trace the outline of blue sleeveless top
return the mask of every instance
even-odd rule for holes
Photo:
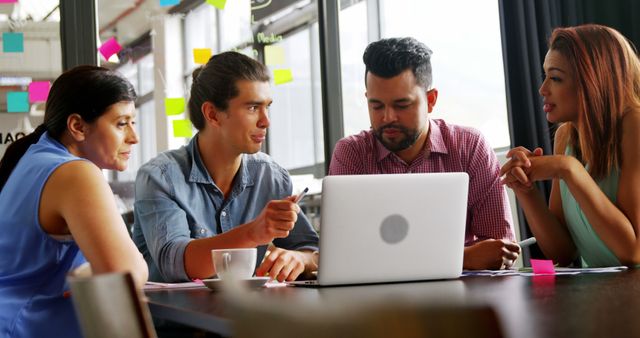
[[[65,147],[44,133],[37,143],[32,145],[18,163],[0,194],[0,269],[0,337],[81,337],[80,329],[70,298],[63,295],[69,289],[65,279],[68,272],[86,261],[75,242],[70,238],[65,240],[56,239],[43,231],[39,221],[39,203],[44,185],[53,171],[61,165],[81,158],[71,155]]]
[[[600,238],[594,230],[574,197],[569,190],[567,184],[562,180],[559,181],[563,212],[568,229],[575,244],[582,261],[583,267],[596,267],[617,266],[621,265],[619,260]],[[596,182],[601,189],[611,202],[615,203],[617,199],[619,176],[619,170],[617,169],[611,172],[609,176]],[[571,150],[568,146],[564,154],[573,155]]]

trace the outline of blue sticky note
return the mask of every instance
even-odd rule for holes
[[[3,46],[3,52],[8,53],[20,53],[24,52],[24,38],[23,33],[17,33],[5,32],[2,34]]]
[[[10,113],[14,113],[29,112],[29,104],[28,100],[29,94],[28,92],[7,92],[7,111]]]
[[[163,7],[176,5],[180,3],[180,0],[160,0],[160,6],[162,6]]]

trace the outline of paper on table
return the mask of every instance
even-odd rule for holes
[[[207,287],[200,281],[196,282],[172,283],[166,283],[154,282],[148,281],[143,288],[144,291],[157,290],[163,290],[182,289],[199,288],[203,288]]]
[[[528,276],[541,275],[533,273],[531,268],[522,268],[518,270],[464,270],[461,276],[511,276],[515,275],[524,276]],[[555,267],[555,275],[572,275],[594,273],[606,273],[626,271],[629,268],[625,266],[612,266],[614,267],[592,268],[573,268]]]

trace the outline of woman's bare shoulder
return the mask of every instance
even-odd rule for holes
[[[554,154],[564,154],[567,145],[570,137],[570,133],[572,126],[568,123],[563,123],[557,128],[554,139]]]

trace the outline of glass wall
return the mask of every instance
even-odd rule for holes
[[[132,61],[128,60],[117,66],[121,71],[129,73],[129,77],[145,100],[139,103],[140,155],[132,160],[131,170],[122,174],[118,178],[133,178],[138,166],[161,151],[178,147],[189,141],[190,137],[173,135],[173,120],[188,120],[187,112],[167,117],[163,95],[180,95],[187,101],[191,83],[191,72],[203,62],[195,59],[194,49],[208,49],[212,55],[231,50],[239,51],[267,64],[272,76],[271,89],[274,102],[270,111],[271,124],[264,149],[280,164],[295,174],[313,174],[317,177],[324,176],[325,154],[321,85],[320,48],[317,15],[317,2],[309,0],[236,0],[219,7],[206,2],[184,1],[178,6],[165,8],[163,13],[145,3],[127,18],[133,22],[137,12],[147,13],[139,16],[147,20],[154,46],[149,56]],[[362,55],[368,43],[383,37],[413,36],[433,49],[434,86],[439,90],[439,99],[431,118],[443,118],[452,123],[470,126],[480,129],[495,148],[509,146],[509,138],[497,0],[457,0],[452,3],[430,0],[421,1],[403,0],[340,0],[339,28],[344,136],[354,134],[370,126],[366,101]],[[158,30],[158,22],[164,22],[165,32]],[[130,31],[117,24],[118,32]],[[153,64],[160,59],[167,64]],[[167,22],[178,20],[178,26]],[[168,127],[164,143],[165,133],[163,123]],[[182,57],[174,56],[176,49]],[[170,74],[177,69],[177,77]],[[156,93],[153,100],[148,93]]]
[[[4,153],[5,149],[16,140],[28,134],[43,121],[45,103],[49,88],[53,80],[58,77],[61,72],[60,15],[58,7],[58,0],[23,0],[19,2],[0,3],[0,158]]]
[[[362,54],[368,43],[367,14],[367,1],[362,1],[347,7],[342,7],[340,14],[340,38],[341,70],[343,97],[343,107],[344,135],[356,134],[370,126],[365,91],[364,77],[365,69],[362,59]]]
[[[410,0],[380,0],[381,8],[382,37],[398,37],[411,36],[423,42],[433,50],[432,62],[434,86],[439,92],[438,100],[432,118],[443,118],[449,122],[478,128],[487,138],[494,148],[508,147],[510,143],[508,124],[498,2],[494,0],[463,0],[449,1],[427,0],[418,1]]]

